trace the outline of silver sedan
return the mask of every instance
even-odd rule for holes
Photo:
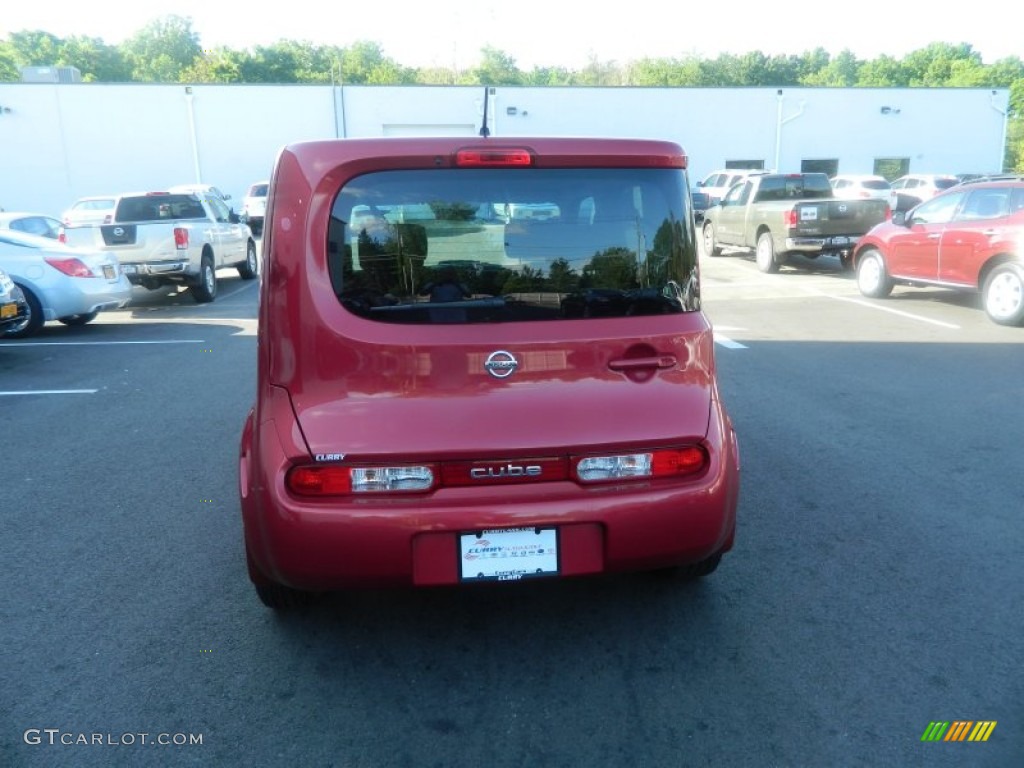
[[[131,297],[131,285],[123,274],[115,256],[108,253],[66,246],[51,239],[14,231],[0,231],[0,266],[22,290],[28,311],[24,319],[0,331],[3,338],[22,338],[37,332],[47,320],[57,320],[67,325],[83,325],[93,320],[100,311],[120,308],[128,304]]]

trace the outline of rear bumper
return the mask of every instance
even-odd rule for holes
[[[706,444],[712,461],[705,475],[685,483],[646,483],[586,489],[570,482],[493,487],[490,495],[473,488],[449,488],[419,499],[310,502],[298,499],[284,490],[283,477],[289,465],[273,422],[258,427],[249,421],[241,439],[240,490],[246,547],[257,572],[250,575],[255,582],[263,578],[303,590],[327,590],[363,586],[455,584],[459,582],[459,533],[511,527],[558,527],[561,576],[650,569],[698,562],[733,547],[739,482],[739,458],[735,436],[724,412],[716,405],[712,410],[711,426]]]
[[[189,259],[176,259],[151,262],[122,262],[122,270],[132,284],[141,284],[146,277],[157,277],[164,276],[183,277],[195,275],[196,271],[192,269]]]
[[[118,309],[128,305],[132,297],[131,286],[128,280],[123,275],[115,282],[95,279],[74,279],[73,288],[64,288],[50,292],[47,299],[53,303],[45,307],[44,314],[46,320],[53,320],[63,317]]]
[[[853,236],[834,236],[830,237],[806,237],[786,238],[785,245],[785,251],[808,252],[814,252],[818,253],[828,251],[838,252],[852,250],[857,244],[859,237]]]

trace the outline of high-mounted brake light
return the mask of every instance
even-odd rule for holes
[[[533,165],[533,158],[529,151],[521,148],[488,148],[484,149],[461,149],[456,154],[456,166],[461,167],[525,167]]]
[[[424,492],[433,489],[435,474],[430,465],[406,466],[367,466],[359,467],[336,465],[304,465],[292,468],[287,474],[286,485],[294,493],[304,496],[332,496],[367,493],[391,493]]]
[[[62,273],[71,277],[82,278],[89,278],[96,277],[86,264],[77,258],[65,258],[45,257],[45,261],[50,265],[58,270]]]
[[[177,227],[173,230],[176,249],[181,250],[189,249],[189,230],[185,228]]]
[[[630,479],[651,478],[683,477],[696,474],[704,470],[708,462],[708,456],[705,450],[699,446],[687,446],[681,448],[663,449],[637,453],[601,456],[581,457],[574,460],[576,477],[582,483],[618,481]]]

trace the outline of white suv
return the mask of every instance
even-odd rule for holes
[[[901,177],[892,182],[892,188],[896,191],[898,198],[898,204],[894,210],[908,210],[921,202],[932,198],[937,194],[958,184],[959,180],[954,175],[942,174],[909,174]]]
[[[262,231],[269,185],[269,180],[264,180],[251,184],[243,198],[241,215],[243,220],[247,223],[255,236],[260,236]]]
[[[843,199],[882,199],[888,202],[891,210],[895,211],[897,207],[897,194],[888,180],[878,175],[865,175],[843,174],[835,176],[830,180],[835,197]]]
[[[717,205],[732,186],[752,175],[758,175],[767,172],[763,170],[741,169],[726,169],[712,172],[696,184],[697,190],[709,196],[709,206]]]

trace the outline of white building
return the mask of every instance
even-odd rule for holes
[[[188,181],[215,184],[238,200],[251,182],[268,177],[278,148],[294,141],[340,137],[448,134],[478,136],[483,112],[483,86],[154,85],[75,83],[0,83],[0,207],[60,214],[76,197],[163,188]],[[756,88],[584,88],[499,86],[488,90],[488,122],[492,138],[537,135],[619,136],[666,139],[679,143],[689,155],[691,182],[723,167],[760,167],[784,171],[821,170],[831,173],[872,173],[881,168],[915,172],[992,172],[1001,170],[1006,138],[1007,89],[970,88],[914,89]]]

